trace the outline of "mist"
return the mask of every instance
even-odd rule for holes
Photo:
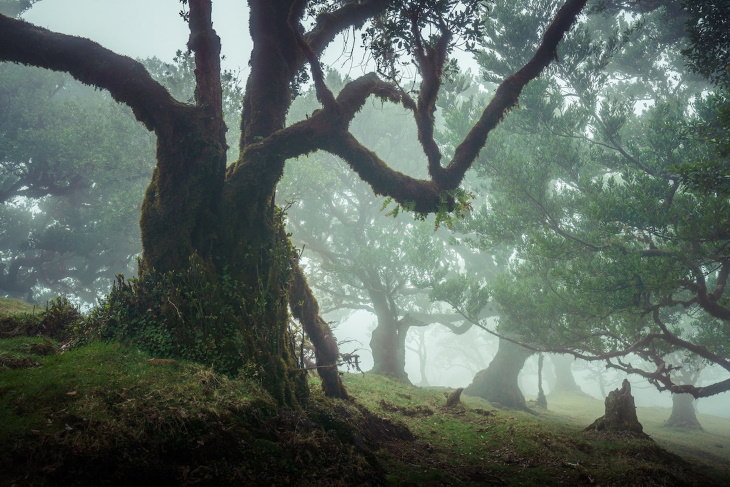
[[[633,463],[612,477],[606,446],[643,452],[668,485],[711,484],[727,473],[730,449],[730,147],[727,7],[714,2],[607,2],[585,7],[585,1],[326,2],[0,0],[0,416],[12,418],[4,441],[48,436],[64,466],[71,439],[33,423],[61,426],[79,444],[107,449],[104,428],[86,431],[116,414],[97,409],[160,381],[160,412],[131,413],[117,436],[151,441],[130,418],[185,424],[197,417],[237,482],[285,484],[306,469],[308,479],[358,485],[415,482],[409,464],[434,476],[425,485],[539,482],[514,466],[544,468],[545,477],[572,485],[648,481]],[[124,379],[109,375],[58,385],[66,402],[85,397],[91,412],[53,410],[54,367],[101,363],[96,373],[112,374],[111,362],[125,364]],[[159,477],[179,483],[210,468],[191,461]],[[284,458],[271,482],[252,458]],[[342,464],[342,479],[319,463],[330,447]],[[401,455],[393,472],[380,465],[378,455]],[[301,469],[303,444],[317,444],[309,466]],[[150,472],[173,462],[167,445]],[[34,458],[37,445],[28,439],[25,457]],[[98,405],[94,394],[116,381]],[[454,458],[467,458],[471,474],[456,464]],[[26,419],[25,411],[42,411],[44,417]],[[180,443],[204,445],[193,435]]]

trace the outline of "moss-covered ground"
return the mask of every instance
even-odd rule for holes
[[[639,419],[645,422],[645,430],[653,439],[641,439],[624,436],[605,437],[583,432],[583,428],[603,413],[603,402],[584,395],[548,397],[548,410],[534,409],[535,414],[496,409],[481,399],[462,396],[462,407],[451,409],[445,407],[447,390],[414,388],[384,378],[367,375],[348,375],[346,385],[366,407],[388,418],[405,423],[417,439],[412,442],[397,442],[381,452],[391,485],[512,485],[516,486],[571,485],[631,486],[698,485],[730,485],[730,420],[702,415],[699,420],[707,425],[704,432],[671,430],[661,425],[670,412],[666,409],[639,409]]]
[[[243,378],[229,378],[190,362],[157,359],[115,343],[95,343],[62,353],[54,341],[40,337],[0,339],[0,357],[16,357],[0,365],[0,485],[334,485],[395,485],[408,486],[467,485],[591,485],[612,486],[693,485],[729,485],[730,420],[702,417],[706,432],[661,431],[660,421],[640,410],[638,415],[655,441],[622,437],[605,438],[581,432],[583,427],[602,413],[600,402],[586,397],[550,398],[549,411],[537,410],[537,414],[498,410],[484,401],[463,396],[461,407],[445,408],[446,390],[417,388],[374,375],[346,374],[345,383],[355,400],[350,402],[328,400],[317,393],[318,383],[312,378],[313,396],[305,409],[280,410],[258,384]]]

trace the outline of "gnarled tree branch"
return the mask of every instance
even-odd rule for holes
[[[83,83],[107,90],[116,101],[130,106],[135,116],[150,130],[157,130],[192,107],[177,102],[164,87],[153,79],[142,64],[128,57],[117,54],[88,39],[53,32],[22,21],[0,15],[0,60],[10,61],[67,73]]]

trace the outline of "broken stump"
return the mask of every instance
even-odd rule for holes
[[[647,436],[643,431],[643,427],[638,420],[636,413],[636,408],[629,381],[624,379],[621,389],[617,389],[609,393],[605,401],[605,414],[596,420],[584,430],[587,431],[625,433],[643,437]]]

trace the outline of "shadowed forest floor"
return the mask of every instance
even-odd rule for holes
[[[118,344],[94,344],[61,354],[56,343],[43,337],[0,339],[0,485],[208,485],[563,485],[727,485],[730,477],[730,421],[701,415],[706,432],[684,432],[660,427],[669,410],[639,410],[639,417],[655,441],[616,437],[604,438],[580,430],[603,412],[601,402],[586,396],[549,398],[549,410],[532,413],[497,410],[485,401],[464,396],[461,407],[445,408],[447,389],[420,389],[373,375],[347,374],[345,380],[354,402],[332,401],[319,395],[317,380],[312,378],[313,396],[305,410],[278,410],[259,385],[245,378],[227,378],[199,365],[173,360],[159,360]]]

